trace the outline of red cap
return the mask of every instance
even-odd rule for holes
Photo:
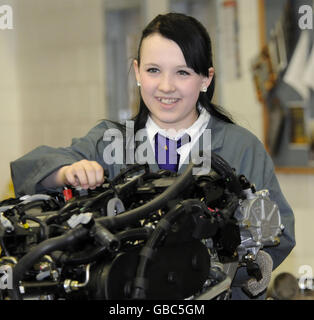
[[[63,193],[65,201],[71,200],[70,199],[74,196],[72,195],[72,191],[71,189],[67,189],[67,188],[63,190]]]

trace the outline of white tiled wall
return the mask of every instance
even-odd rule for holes
[[[68,145],[73,137],[84,135],[99,120],[105,117],[105,101],[104,68],[104,54],[103,41],[104,37],[103,16],[103,2],[99,0],[94,0],[90,2],[73,0],[69,1],[42,1],[30,0],[26,2],[20,1],[17,13],[18,43],[18,53],[17,60],[19,75],[20,107],[22,116],[22,154],[40,144],[46,144],[54,146]]]
[[[18,81],[16,61],[16,29],[10,30],[0,30],[0,146],[1,150],[0,171],[0,195],[5,195],[10,179],[9,162],[19,155],[21,143],[20,139],[21,135],[21,115],[19,111],[19,100]],[[0,5],[9,4],[8,1],[0,0]],[[15,1],[11,1],[10,4],[13,10],[15,9]]]
[[[0,172],[2,178],[0,182],[0,192],[1,198],[5,193],[10,179],[9,162],[35,147],[42,144],[54,146],[61,146],[68,145],[73,137],[82,136],[101,119],[106,118],[105,100],[104,63],[105,59],[104,40],[105,34],[103,0],[88,1],[76,0],[63,1],[37,0],[18,1],[14,0],[0,0],[0,4],[7,4],[13,7],[13,30],[0,30],[0,105],[1,109],[0,126],[0,142],[2,153]]]

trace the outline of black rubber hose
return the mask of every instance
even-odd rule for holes
[[[137,164],[136,162],[136,164],[128,166],[127,168],[120,172],[117,176],[112,179],[111,184],[115,185],[116,184],[121,180],[129,173],[135,172],[141,170],[145,170],[146,174],[148,172],[148,168],[147,164]]]
[[[116,234],[115,235],[121,242],[126,241],[145,240],[152,234],[153,230],[153,229],[146,227],[142,227],[140,228],[136,228],[123,231]]]
[[[78,203],[76,201],[72,201],[65,204],[57,213],[53,215],[48,217],[45,221],[47,225],[49,225],[56,222],[58,223],[62,223],[63,221],[64,216],[66,216],[65,212],[68,212],[76,207],[77,207]]]
[[[61,256],[60,261],[63,264],[72,265],[87,264],[96,260],[105,254],[109,252],[107,248],[103,246],[104,247],[99,247],[92,250],[88,250],[68,256],[65,255]],[[143,240],[147,240],[152,233],[152,229],[144,227],[142,228],[136,228],[120,232],[115,235],[117,239],[121,242],[128,241]]]
[[[74,266],[74,265],[87,264],[92,262],[96,260],[105,254],[109,252],[107,248],[105,247],[98,247],[92,250],[87,250],[77,253],[70,255],[63,255],[59,258],[58,258],[60,263],[62,264]]]
[[[59,209],[58,215],[62,215],[63,213],[72,209],[78,205],[77,201],[73,201],[75,200],[67,202],[60,210]]]
[[[85,212],[98,201],[110,195],[113,195],[114,193],[114,191],[109,189],[103,192],[91,199],[86,202],[83,206],[80,211],[83,212]]]
[[[56,214],[51,216],[46,219],[46,224],[49,225],[55,223],[55,222],[60,224],[62,223],[70,217],[70,216],[75,213],[71,210],[76,210],[79,212],[87,212],[88,209],[98,201],[114,193],[114,191],[112,190],[107,190],[90,199],[85,199],[74,201],[70,201],[63,206]],[[80,210],[79,208],[82,204],[82,208]]]
[[[224,177],[226,177],[234,175],[234,171],[233,170],[230,166],[223,158],[216,154],[217,153],[212,152],[211,159],[211,167],[219,174]]]
[[[42,242],[21,258],[15,266],[13,270],[13,289],[9,290],[10,297],[14,300],[20,300],[21,296],[19,290],[19,283],[26,271],[33,266],[38,259],[43,256],[51,252],[56,250],[60,250],[65,247],[69,245],[74,245],[78,241],[85,238],[88,234],[89,230],[83,227],[79,227],[79,228],[71,230],[65,234],[57,237],[48,239]]]
[[[177,178],[175,182],[162,193],[155,198],[151,201],[147,203],[142,206],[120,214],[116,216],[110,217],[102,217],[95,220],[102,224],[109,229],[119,227],[123,227],[144,218],[149,214],[161,208],[167,204],[169,200],[177,197],[181,193],[192,183],[193,179],[192,170],[195,165],[191,162],[183,174]]]
[[[237,176],[234,171],[228,163],[223,158],[216,154],[216,153],[212,152],[211,159],[211,166],[214,171],[215,171],[226,180],[227,184],[227,188],[232,192],[237,193],[235,194],[240,195],[242,188],[241,184]]]
[[[116,252],[119,250],[120,246],[120,240],[106,228],[102,226],[99,222],[96,221],[91,230],[96,241],[98,243],[102,246],[106,247],[110,252]]]
[[[79,214],[80,213],[80,209],[77,207],[75,208],[74,208],[69,211],[63,212],[62,216],[57,213],[58,214],[49,217],[45,220],[46,224],[50,226],[52,224],[58,224],[60,225],[67,220],[73,215],[75,214]]]
[[[7,212],[17,213],[20,217],[21,216],[26,213],[24,212],[33,208],[39,207],[43,207],[41,206],[45,205],[45,200],[37,200],[35,201],[34,201],[23,204],[22,203],[18,204],[12,208],[7,210]]]

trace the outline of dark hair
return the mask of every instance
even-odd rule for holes
[[[209,73],[208,69],[213,66],[211,41],[208,33],[202,24],[193,17],[178,13],[170,13],[156,16],[146,27],[142,33],[138,49],[138,65],[140,65],[140,53],[143,40],[150,35],[154,33],[158,33],[164,37],[177,43],[183,54],[188,67],[193,69],[197,73],[208,77]],[[212,115],[228,123],[234,123],[230,115],[224,110],[211,102],[214,93],[215,85],[215,74],[207,91],[208,92],[200,92],[198,102]],[[135,120],[135,131],[145,127],[149,111],[141,96],[140,97],[139,110],[133,119]]]

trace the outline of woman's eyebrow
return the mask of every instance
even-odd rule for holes
[[[159,65],[155,63],[145,63],[144,66],[154,66],[159,67]]]
[[[186,65],[180,65],[173,67],[179,69],[179,68],[183,68],[192,69]],[[145,63],[144,66],[154,66],[159,67],[159,65],[155,63]]]

